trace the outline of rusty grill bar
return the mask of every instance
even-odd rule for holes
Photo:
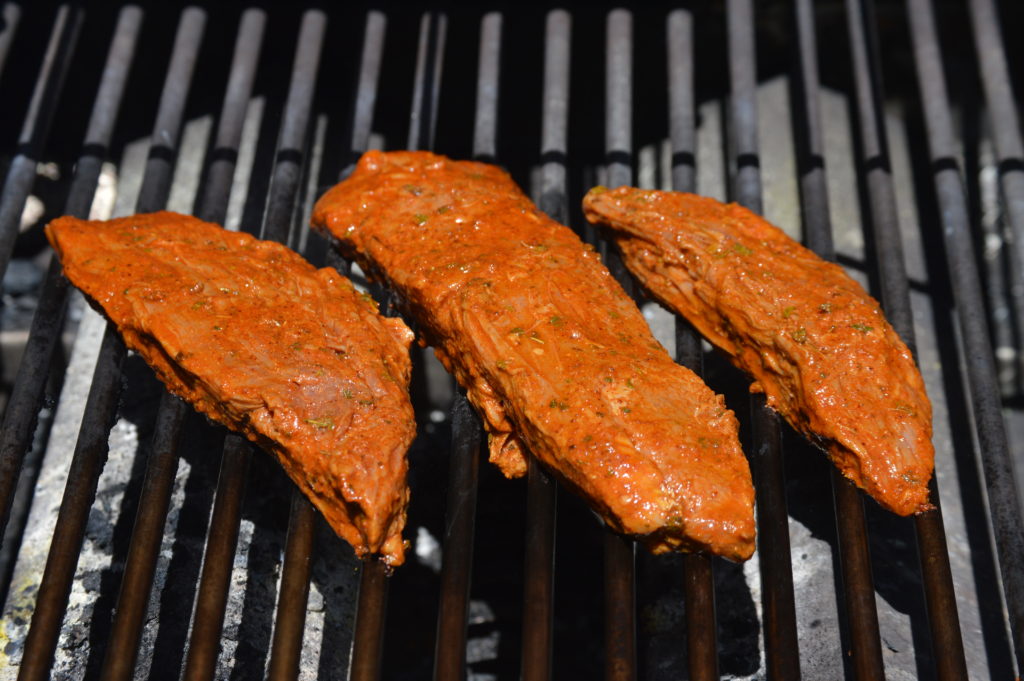
[[[727,0],[722,28],[727,44],[725,63],[709,65],[699,32],[711,12],[671,8],[658,12],[664,31],[656,36],[628,10],[553,10],[542,15],[543,57],[538,64],[540,139],[523,152],[504,140],[532,127],[518,119],[509,64],[518,57],[523,19],[511,11],[473,13],[473,28],[454,13],[424,12],[412,42],[401,40],[411,32],[383,12],[304,10],[298,26],[261,220],[261,237],[307,248],[307,255],[349,273],[351,266],[304,231],[302,186],[312,174],[315,121],[342,65],[324,60],[331,29],[357,16],[361,39],[341,51],[356,68],[350,110],[336,164],[343,179],[368,147],[396,145],[370,134],[411,97],[404,145],[509,165],[515,173],[526,156],[533,180],[525,184],[542,210],[594,240],[572,202],[594,176],[613,186],[633,183],[639,127],[667,125],[666,183],[681,191],[698,190],[697,84],[702,68],[727,74],[726,134],[731,199],[761,213],[764,203],[758,116],[757,10],[752,0]],[[1012,457],[1003,418],[964,186],[932,1],[908,0],[905,4],[943,238],[968,386],[958,399],[971,406],[1005,604],[1009,615],[1007,648],[1024,669],[1024,532]],[[704,555],[662,560],[638,555],[633,543],[607,532],[599,543],[604,561],[603,665],[606,679],[667,678],[642,641],[650,586],[642,575],[659,561],[677,576],[685,612],[685,664],[691,679],[719,679],[721,636],[714,561]],[[109,328],[103,338],[68,481],[20,660],[19,680],[49,676],[121,394],[124,346]],[[887,133],[876,13],[872,0],[845,1],[854,136],[881,300],[897,332],[914,349],[913,315]],[[792,437],[760,396],[750,398],[748,451],[757,488],[763,670],[769,679],[797,679],[815,669],[817,648],[799,642],[784,454]],[[481,496],[483,432],[463,393],[456,391],[444,426],[449,431],[448,468],[432,664],[434,679],[464,679],[473,613],[477,521],[492,500]],[[157,413],[134,525],[102,664],[102,678],[134,677],[190,411],[180,400],[164,394]],[[74,2],[54,8],[5,4],[0,39],[0,75],[18,66],[19,32],[38,13],[52,12],[50,35],[0,197],[0,270],[6,270],[29,194],[76,54],[94,47],[77,39],[90,13]],[[518,668],[497,673],[533,681],[551,678],[558,667],[561,610],[555,567],[558,537],[587,530],[570,517],[556,533],[557,488],[551,476],[531,462],[523,500],[523,553],[504,560],[523,561]],[[187,680],[215,677],[253,454],[246,441],[225,436],[188,641],[179,658]],[[848,678],[876,679],[886,674],[871,548],[874,530],[860,493],[834,470],[829,473],[834,503],[841,640]],[[786,10],[795,53],[789,71],[796,169],[805,242],[826,259],[836,259],[826,175],[815,4],[796,0]],[[283,55],[267,24],[294,9],[275,6],[240,11],[229,73],[195,211],[202,218],[224,223],[261,64]],[[5,411],[0,446],[0,507],[6,532],[20,474],[33,434],[65,318],[69,286],[53,260]],[[203,40],[210,40],[208,10],[190,6],[180,12],[136,209],[147,213],[168,203],[189,96],[203,87]],[[119,11],[74,177],[67,190],[66,213],[86,217],[114,134],[148,10],[129,6]],[[313,568],[319,551],[316,513],[301,494],[293,490],[266,673],[274,679],[299,678]],[[1024,165],[998,12],[992,0],[966,0],[993,126],[1008,223],[1018,246],[1024,242],[1020,188]],[[938,508],[912,520],[930,640],[914,640],[915,654],[931,657],[936,679],[967,679],[968,672],[942,513]],[[389,578],[377,563],[361,566],[356,604],[346,625],[353,643],[347,677],[367,681],[398,673],[403,642],[389,638],[388,622],[406,606],[388,595],[408,567]],[[451,56],[461,42],[479,46],[471,86],[476,88],[471,133],[444,128],[446,83],[469,80]],[[705,363],[699,340],[684,319],[673,320],[676,360],[699,372]],[[654,83],[634,60],[655,40],[663,40],[665,82]],[[576,85],[581,58],[604,67],[604,102]],[[609,268],[639,302],[644,300],[612,247],[601,243]],[[391,59],[411,64],[411,92],[386,79]],[[667,90],[664,121],[651,122],[646,87]],[[603,116],[604,138],[575,141],[589,132],[583,116]],[[576,16],[602,29],[600,42],[573,29]],[[1020,282],[1012,282],[1014,301],[1024,300]],[[999,648],[999,635],[989,632],[986,646]],[[956,457],[972,457],[970,448],[954,446]],[[994,675],[1000,652],[987,651]],[[932,480],[932,501],[940,508],[938,485]]]

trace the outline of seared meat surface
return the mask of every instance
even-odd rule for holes
[[[628,267],[658,299],[681,314],[755,380],[750,391],[765,393],[769,405],[780,412],[793,427],[823,448],[842,473],[888,509],[903,516],[930,508],[927,485],[934,467],[930,403],[912,355],[884,317],[879,305],[841,267],[823,260],[753,212],[696,195],[621,187],[613,190],[594,188],[583,200],[587,219],[612,227]]]
[[[695,374],[673,362],[651,334],[640,312],[592,251],[570,230],[541,213],[502,170],[487,164],[455,161],[425,152],[369,152],[362,157],[354,174],[320,198],[313,215],[313,225],[336,236],[345,252],[399,293],[443,363],[453,373],[484,420],[489,436],[491,458],[509,477],[525,473],[527,450],[588,501],[612,529],[639,537],[652,551],[705,550],[736,560],[749,558],[754,548],[753,493],[749,469],[739,445],[735,415]]]
[[[127,346],[140,354],[170,390],[210,418],[240,432],[274,455],[333,528],[363,558],[377,553],[390,565],[402,564],[404,553],[402,536],[408,499],[406,451],[415,435],[415,420],[408,394],[410,330],[399,320],[382,318],[375,305],[333,269],[316,269],[288,248],[182,215],[162,212],[96,223],[63,216],[48,225],[46,234],[59,255],[67,276],[116,326]]]

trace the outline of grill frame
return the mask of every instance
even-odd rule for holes
[[[942,91],[924,95],[943,217],[954,212],[944,229],[968,362],[972,398],[1019,666],[1021,650],[1021,552],[1020,514],[988,338],[978,312],[984,309],[977,270],[970,254],[967,217],[955,213],[962,178],[932,120],[948,99]],[[877,23],[870,0],[847,2],[862,149],[881,275],[882,300],[896,329],[913,348],[913,329],[881,109],[882,95],[878,50],[863,28]],[[759,530],[768,675],[773,678],[800,678],[798,650],[779,422],[755,400],[753,467],[758,488]],[[446,527],[434,678],[455,678],[463,674],[481,430],[462,395],[453,404],[452,464]],[[161,408],[143,498],[111,641],[135,644],[109,647],[105,672],[122,679],[132,674],[173,476],[184,405],[170,397]],[[263,225],[264,237],[298,244],[295,219],[310,137],[309,123],[327,16],[314,8],[305,12],[280,130]],[[551,666],[555,496],[551,478],[532,465],[528,485],[526,588],[532,614],[524,620],[522,663],[525,678],[546,678]],[[124,346],[108,331],[103,346],[56,541],[60,547],[81,546],[86,520],[106,454],[106,436],[117,406]],[[736,168],[733,196],[752,209],[761,210],[753,4],[747,0],[726,3],[731,88],[732,158]],[[853,678],[874,678],[883,670],[861,498],[846,481],[833,473],[853,662]],[[571,149],[567,145],[570,14],[556,11],[548,14],[540,188],[533,192],[540,206],[567,223]],[[55,343],[41,344],[62,323],[66,283],[53,266],[32,335],[39,347],[25,360],[5,420],[0,472],[0,499],[8,510],[35,417]],[[138,205],[140,213],[165,204],[170,189],[177,140],[206,17],[201,9],[184,10]],[[292,508],[270,667],[274,678],[293,678],[298,672],[314,525],[312,508],[296,493]],[[625,10],[607,12],[605,180],[611,184],[629,183],[632,177],[632,15]],[[941,516],[934,511],[915,520],[940,679],[967,678]],[[25,201],[28,162],[38,156],[74,49],[81,8],[67,7],[55,26],[50,49],[24,126],[32,140],[7,172],[12,189],[0,196],[0,215],[9,214]],[[634,679],[637,670],[634,547],[609,533],[605,541],[607,678]],[[803,207],[808,241],[824,256],[831,256],[824,168],[815,167],[818,88],[809,2],[797,3],[804,115],[810,131],[804,154]],[[248,468],[249,447],[233,436],[226,445],[214,516],[227,530],[211,537],[208,550],[222,557],[205,565],[198,601],[223,614],[230,558],[237,541],[242,477]],[[407,148],[433,148],[436,136],[448,19],[443,13],[428,12],[420,23]],[[26,647],[21,678],[46,678],[75,568],[75,554],[52,552]],[[352,667],[353,678],[377,678],[380,672],[388,582],[377,565],[362,571]],[[684,559],[687,601],[705,605],[686,609],[691,631],[710,632],[709,638],[690,637],[690,671],[692,678],[717,678],[714,650],[714,594],[711,564],[705,557]],[[368,13],[353,119],[351,150],[369,149],[385,30],[384,13]],[[674,53],[672,103],[673,180],[678,189],[695,186],[692,75],[684,73],[687,60]],[[472,155],[501,162],[497,141],[500,44],[483,36]],[[101,95],[68,203],[68,212],[85,215],[113,129],[116,110],[103,112]],[[201,216],[224,219],[234,162],[231,154],[211,156]],[[244,108],[252,87],[251,74],[229,87],[216,149],[237,150]],[[186,666],[188,678],[210,678],[216,658],[212,619],[210,628],[192,636]],[[263,32],[261,10],[251,10],[240,28],[236,61],[247,51],[252,71],[261,45],[241,38]],[[991,36],[991,2],[971,0],[977,42]],[[678,357],[692,367],[701,364],[694,338],[680,322]],[[924,49],[938,41],[925,22],[912,32],[920,66]],[[681,9],[669,15],[668,29],[689,32],[690,13]],[[912,21],[931,20],[931,3],[909,0]],[[111,47],[111,63],[130,63],[132,47],[123,42]],[[484,32],[501,35],[502,14],[484,15]],[[604,250],[611,270],[631,287],[614,251]],[[104,88],[124,88],[123,71],[104,80]],[[329,261],[345,272],[348,266],[329,255]],[[121,18],[133,32],[127,8]],[[12,227],[3,232],[13,245]]]

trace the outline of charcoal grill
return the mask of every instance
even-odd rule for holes
[[[1019,429],[1019,339],[1024,319],[1024,156],[1009,64],[1020,64],[1020,47],[1002,36],[1020,24],[1020,7],[992,0],[812,3],[730,0],[626,9],[588,5],[545,10],[521,6],[309,6],[273,2],[255,7],[5,3],[0,28],[0,147],[6,175],[0,199],[0,271],[28,270],[46,256],[25,206],[43,204],[42,216],[103,214],[116,177],[117,213],[145,212],[170,206],[280,241],[368,283],[306,226],[312,202],[369,148],[420,148],[504,164],[545,211],[591,240],[681,363],[701,372],[739,414],[757,489],[758,552],[744,568],[698,555],[653,558],[607,531],[535,465],[524,482],[503,481],[482,458],[482,427],[465,400],[427,354],[417,351],[414,389],[421,435],[413,449],[410,563],[389,577],[378,563],[358,564],[278,471],[244,441],[206,423],[155,385],[153,377],[74,297],[54,260],[36,290],[5,291],[5,326],[27,299],[37,302],[28,335],[4,328],[9,380],[0,451],[4,678],[254,678],[450,679],[645,678],[1010,678],[1024,667],[1024,538],[1011,433]],[[600,233],[585,224],[577,207],[583,191],[597,182],[699,190],[765,213],[867,282],[898,332],[918,353],[936,409],[938,483],[931,486],[936,510],[904,521],[879,510],[795,436],[684,323],[645,301]],[[65,327],[79,331],[69,355],[60,341]],[[394,301],[369,283],[390,314]]]

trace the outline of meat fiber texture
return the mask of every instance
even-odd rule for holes
[[[748,465],[738,443],[736,417],[696,375],[674,362],[651,334],[639,310],[593,253],[572,231],[539,212],[504,171],[487,164],[457,161],[425,152],[367,152],[351,177],[326,193],[314,208],[313,225],[337,237],[343,250],[398,292],[442,362],[463,386],[489,432],[490,459],[510,478],[526,473],[528,451],[579,495],[617,532],[636,536],[654,552],[702,550],[737,560],[748,559],[754,549],[753,490]]]
[[[389,565],[402,564],[405,547],[401,536],[409,498],[406,452],[415,434],[415,420],[408,392],[411,367],[408,352],[413,333],[399,320],[381,317],[374,302],[333,269],[316,269],[288,248],[182,215],[162,212],[97,223],[63,216],[48,225],[46,233],[61,259],[66,276],[111,320],[129,348],[141,354],[170,391],[187,401],[203,414],[239,432],[273,454],[338,535],[350,543],[361,558],[377,554]]]
[[[689,194],[622,187],[612,190],[596,187],[583,200],[587,219],[613,229],[627,266],[654,296],[682,315],[754,380],[750,391],[766,393],[767,402],[795,428],[825,450],[838,469],[885,508],[903,516],[930,509],[927,486],[934,467],[930,403],[912,355],[885,318],[879,306],[842,268],[821,258],[760,217],[743,207]]]

